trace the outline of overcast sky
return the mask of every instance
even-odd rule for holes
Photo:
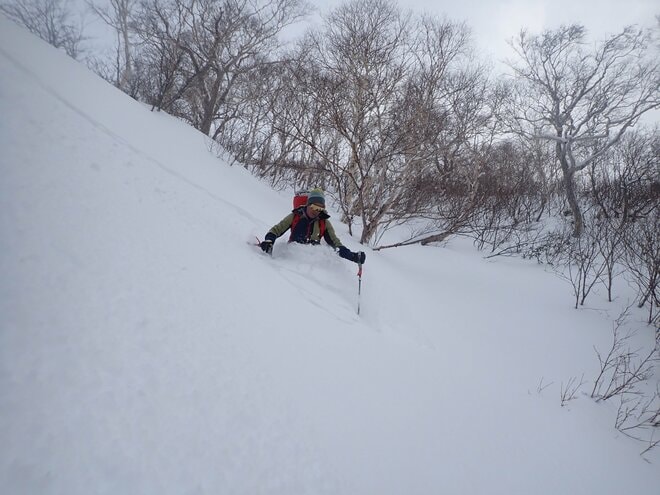
[[[660,2],[656,0],[398,0],[398,4],[404,9],[409,9],[416,13],[428,12],[441,16],[446,16],[453,21],[465,21],[472,30],[475,46],[481,53],[496,62],[512,54],[506,42],[525,27],[534,33],[546,28],[555,28],[561,24],[580,23],[587,28],[592,41],[622,30],[624,26],[632,24],[651,26],[656,23],[655,16],[660,14]],[[320,25],[322,15],[342,4],[345,0],[306,0],[317,8],[318,12],[302,25],[294,27],[290,32],[295,35],[304,31],[306,25]],[[100,21],[89,15],[87,33],[95,37],[105,37],[106,28],[99,25]],[[114,36],[110,36],[108,42],[111,47],[115,42]],[[84,0],[72,0],[83,7]],[[108,0],[95,0],[100,5]]]
[[[420,13],[426,11],[442,16],[446,15],[451,21],[465,21],[472,28],[476,47],[485,55],[489,55],[494,61],[507,57],[511,53],[506,40],[516,35],[524,26],[534,33],[546,28],[554,28],[562,24],[581,23],[589,30],[591,40],[600,39],[606,35],[621,31],[624,26],[634,24],[649,26],[654,25],[656,14],[660,14],[660,3],[656,0],[398,0],[400,6]],[[308,0],[323,13],[341,4],[343,0]]]

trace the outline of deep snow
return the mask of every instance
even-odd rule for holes
[[[207,138],[170,116],[150,112],[64,55],[0,17],[0,347],[0,492],[10,494],[259,494],[584,494],[657,493],[660,477],[657,452],[647,462],[638,455],[643,446],[614,430],[615,404],[597,404],[581,394],[565,408],[560,405],[560,386],[573,376],[593,380],[598,365],[593,348],[607,349],[618,308],[595,299],[591,309],[573,310],[570,286],[538,265],[514,259],[487,261],[462,241],[443,247],[412,247],[368,253],[362,281],[362,314],[358,317],[356,265],[341,260],[329,247],[276,244],[272,260],[249,244],[290,211],[290,192],[275,192],[237,166],[230,167],[210,152]],[[352,249],[361,248],[334,216],[338,236]],[[638,342],[651,344],[654,331],[639,324]]]

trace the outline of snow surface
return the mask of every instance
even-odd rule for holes
[[[536,264],[512,259],[487,262],[466,243],[369,252],[362,280],[362,315],[357,316],[357,268],[324,246],[300,246],[277,242],[272,260],[249,244],[290,211],[291,194],[272,190],[239,167],[229,167],[209,151],[208,139],[174,118],[152,112],[90,73],[85,67],[0,18],[0,475],[0,494],[18,494],[656,494],[660,488],[660,469],[656,454],[649,463],[638,455],[644,447],[614,430],[616,404],[597,404],[584,396],[590,384],[566,408],[560,405],[560,386],[573,376],[593,380],[598,366],[593,347],[605,349],[610,343],[612,307],[602,303],[603,310],[573,310],[570,286]],[[338,235],[353,250],[361,247],[335,219]],[[643,326],[640,340],[652,343],[652,329]]]

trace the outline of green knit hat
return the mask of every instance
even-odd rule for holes
[[[323,190],[319,188],[315,188],[310,191],[307,201],[307,205],[315,204],[319,204],[325,207],[325,199],[324,195]]]

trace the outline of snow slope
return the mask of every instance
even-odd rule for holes
[[[205,137],[173,118],[151,112],[55,50],[0,17],[0,327],[0,493],[15,494],[525,494],[658,493],[660,468],[639,458],[640,445],[613,429],[615,407],[582,398],[560,407],[560,384],[576,375],[590,379],[598,367],[592,346],[607,347],[611,325],[604,311],[575,311],[567,284],[535,265],[515,260],[486,261],[457,242],[445,248],[418,247],[367,253],[362,289],[362,315],[358,318],[356,266],[337,257],[328,247],[277,244],[272,260],[247,244],[284,216],[290,208],[290,194],[275,192],[238,167],[230,167],[211,154]],[[360,247],[336,220],[338,234],[352,250]]]

